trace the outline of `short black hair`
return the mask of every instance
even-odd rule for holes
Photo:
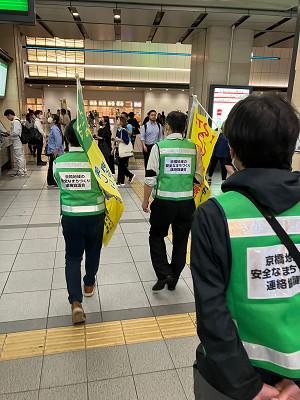
[[[129,112],[129,114],[128,114],[130,118],[134,118],[134,112]]]
[[[53,118],[53,123],[54,121],[56,125],[59,125],[60,118],[59,117],[57,114],[55,114],[51,117]]]
[[[63,108],[62,107],[61,112],[62,114],[66,114],[66,110]]]
[[[121,114],[125,115],[126,119],[128,118],[128,113],[124,111],[120,114],[123,115]]]
[[[41,110],[37,110],[34,112],[35,116],[37,116],[43,112]]]
[[[242,100],[235,105],[230,112],[224,126],[224,135],[240,160],[245,168],[265,168],[290,169],[297,139],[299,135],[299,127],[298,114],[294,107],[283,96],[275,94],[254,95],[253,94]]]
[[[185,131],[186,127],[186,115],[179,111],[173,111],[169,113],[166,119],[166,122],[170,127],[173,133],[182,133]]]
[[[15,112],[11,109],[6,109],[4,113],[4,116],[12,115],[15,116]]]
[[[81,146],[77,138],[77,136],[73,126],[76,121],[76,119],[74,119],[65,127],[64,134],[64,135],[70,144],[76,147],[77,147]]]
[[[155,112],[157,114],[156,110],[150,110],[147,114],[149,117],[151,113]]]

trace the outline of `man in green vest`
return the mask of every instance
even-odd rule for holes
[[[152,148],[147,166],[144,190],[144,200],[142,206],[144,212],[148,212],[149,200],[152,191],[154,199],[151,208],[150,224],[151,224],[149,240],[152,263],[158,279],[152,290],[162,290],[167,284],[169,290],[175,290],[181,273],[185,265],[186,259],[188,236],[191,228],[192,218],[195,208],[193,189],[194,183],[200,184],[203,180],[201,155],[192,142],[183,138],[183,134],[186,129],[186,117],[182,112],[174,111],[168,115],[166,120],[167,136],[166,140],[159,142]],[[168,260],[164,238],[167,237],[170,225],[172,225],[173,241],[173,250],[171,264]]]
[[[85,253],[85,275],[83,279],[84,285],[84,296],[90,297],[94,294],[95,286],[95,278],[98,270],[103,237],[105,210],[105,203],[103,194],[94,175],[88,158],[84,151],[80,145],[73,127],[76,120],[73,120],[66,126],[64,134],[70,146],[69,152],[61,156],[56,159],[53,168],[55,178],[60,188],[60,198],[62,219],[63,235],[65,240],[66,250],[65,256],[66,262],[65,268],[68,293],[72,311],[72,320],[73,324],[85,322],[86,316],[82,308],[81,263],[84,251]]]
[[[223,194],[206,202],[197,209],[193,222],[192,233],[191,263],[197,314],[197,330],[201,343],[197,349],[194,370],[194,391],[196,400],[296,400],[300,399],[300,266],[298,262],[300,245],[300,172],[291,172],[291,163],[299,131],[298,117],[290,103],[281,96],[273,95],[252,95],[236,104],[231,111],[225,124],[224,134],[230,144],[233,163],[238,170],[222,185]]]

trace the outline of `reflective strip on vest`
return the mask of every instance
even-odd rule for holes
[[[70,206],[62,205],[62,211],[73,213],[87,213],[101,211],[105,209],[105,205],[104,203],[93,206]]]
[[[276,236],[276,234],[265,218],[246,218],[244,219],[233,219],[227,220],[229,229],[229,233],[231,238],[255,237],[272,236]],[[284,217],[277,217],[277,220],[288,234],[300,234],[300,216],[288,216]]]
[[[58,162],[60,163],[56,163],[56,168],[59,169],[75,169],[77,168],[82,169],[91,168],[91,166],[89,162]]]
[[[182,155],[189,154],[195,155],[196,153],[196,149],[178,148],[159,148],[160,153],[163,154],[178,154]]]
[[[300,362],[300,351],[292,353],[283,353],[264,346],[245,342],[243,342],[244,347],[248,355],[251,360],[263,361],[291,370],[299,370]]]
[[[157,197],[158,196],[169,198],[178,198],[193,197],[193,191],[183,192],[174,192],[162,191],[158,189],[156,193]]]

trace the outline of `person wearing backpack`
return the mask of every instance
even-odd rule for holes
[[[252,95],[237,103],[229,113],[223,132],[229,143],[233,162],[237,170],[222,186],[223,194],[200,205],[195,213],[192,228],[191,263],[197,318],[197,331],[201,344],[197,347],[194,369],[194,391],[196,400],[300,400],[300,321],[299,317],[300,299],[300,172],[291,172],[292,158],[299,133],[298,117],[292,105],[280,95],[267,95]]]
[[[14,111],[10,109],[6,109],[4,114],[11,123],[11,128],[9,133],[7,134],[11,137],[13,146],[14,154],[17,164],[17,171],[11,175],[12,177],[23,176],[27,175],[26,162],[23,147],[21,140],[22,129],[22,125],[20,121],[16,116]]]
[[[147,170],[147,166],[151,150],[154,145],[159,142],[163,140],[163,133],[161,124],[157,122],[157,114],[155,110],[150,110],[147,115],[149,119],[149,121],[143,124],[141,131],[141,140],[143,148],[144,161],[145,171]]]

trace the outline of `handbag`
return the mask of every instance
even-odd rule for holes
[[[114,152],[114,164],[118,166],[120,162],[120,160],[117,148],[116,148]]]
[[[125,142],[120,142],[119,145],[118,149],[119,151],[119,156],[120,158],[131,157],[133,156],[133,146],[131,141],[130,140],[128,144],[123,143]],[[121,134],[121,140],[122,138],[122,132]]]
[[[270,211],[269,209],[257,201],[252,194],[247,191],[243,189],[235,189],[235,191],[243,195],[249,199],[256,207],[264,217],[278,237],[282,243],[287,249],[289,251],[289,255],[293,258],[299,269],[300,269],[300,253],[299,251],[289,236],[278,221]]]
[[[37,128],[32,127],[29,129],[30,133],[30,139],[29,144],[36,144],[40,141],[43,140],[43,135],[39,132]]]

